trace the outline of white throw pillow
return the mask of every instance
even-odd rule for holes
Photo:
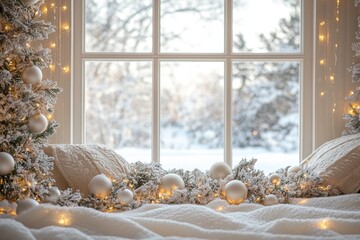
[[[325,185],[331,185],[345,194],[358,192],[360,188],[360,133],[351,135],[343,136],[325,143],[316,150],[301,163],[304,169],[308,169],[312,172],[319,174],[323,179]]]
[[[89,181],[95,176],[102,173],[115,180],[121,180],[128,173],[129,165],[127,161],[114,151],[102,145],[90,144],[86,145],[78,144],[53,144],[44,148],[44,152],[48,155],[54,157],[54,167],[53,176],[56,181],[57,186],[61,189],[65,189],[69,187],[80,190],[82,193],[87,194]]]

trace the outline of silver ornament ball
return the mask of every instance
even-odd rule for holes
[[[268,195],[264,198],[263,204],[266,206],[269,206],[278,204],[279,202],[278,198],[276,198],[278,197],[272,194],[270,194]]]
[[[281,183],[281,179],[280,175],[276,174],[272,174],[271,176],[270,174],[269,180],[271,183],[275,185],[279,185]]]
[[[34,65],[34,66],[27,67],[23,72],[22,75],[22,79],[24,83],[29,84],[35,85],[39,83],[42,79],[42,72],[40,68]]]
[[[295,174],[301,170],[301,167],[299,166],[293,166],[289,168],[288,167],[287,173],[288,175]]]
[[[49,195],[47,198],[47,201],[53,203],[57,203],[60,198],[61,194],[58,188],[58,187],[53,186],[51,187],[50,187],[48,191]]]
[[[39,0],[21,0],[21,1],[23,4],[29,6],[27,5],[32,5],[36,4]]]
[[[39,204],[36,200],[32,199],[28,198],[30,199],[19,200],[18,203],[16,210],[16,214],[18,215],[30,209],[39,205]]]
[[[6,175],[12,172],[13,170],[15,165],[15,161],[14,159],[9,153],[5,152],[0,152],[0,175]]]
[[[47,129],[48,125],[48,120],[45,115],[41,114],[35,114],[29,118],[29,123],[28,125],[31,132],[35,134],[40,134],[44,132]]]
[[[130,203],[131,201],[132,203],[133,197],[133,193],[132,191],[128,189],[123,189],[125,190],[118,190],[117,194],[117,198],[119,202],[123,205],[126,205]]]
[[[88,187],[89,193],[94,195],[99,198],[104,198],[109,195],[110,192],[112,188],[112,183],[110,179],[108,178],[103,174],[100,174],[95,176],[89,181]]]
[[[245,185],[242,181],[236,180],[232,180],[227,183],[224,188],[225,197],[228,202],[228,203],[237,205],[241,203],[245,200],[246,200],[248,191]]]
[[[185,188],[185,184],[183,180],[180,176],[176,174],[170,173],[171,174],[166,174],[166,175],[162,177],[160,187],[161,190],[168,191],[172,191],[178,189],[183,189]]]
[[[224,162],[215,162],[211,167],[209,172],[212,179],[223,179],[229,175],[231,174],[231,169],[228,164],[227,164]]]

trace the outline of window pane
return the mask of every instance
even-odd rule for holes
[[[285,166],[299,164],[299,100],[300,82],[299,78],[300,62],[233,62],[233,117],[232,121],[233,137],[233,153],[234,163],[238,162],[245,157],[248,159],[253,157],[258,159],[257,168],[270,172]]]
[[[138,161],[151,162],[151,130],[152,72],[151,74],[152,65],[150,61],[136,61],[131,62],[121,61],[86,61],[85,66],[85,90],[86,142],[91,143],[103,144],[114,149],[128,161],[133,162]]]
[[[224,62],[167,62],[163,61],[160,66],[161,87],[160,104],[161,111],[160,122],[160,139],[161,143],[160,156],[160,161],[165,168],[179,168],[190,169],[197,168],[205,170],[210,168],[213,163],[219,161],[223,161],[224,95]]]
[[[250,52],[261,53],[276,52],[285,53],[300,52],[300,42],[301,36],[300,29],[301,21],[300,17],[301,5],[301,0],[253,0],[249,1],[239,0],[233,0],[233,52]]]
[[[200,52],[224,52],[224,0],[205,0],[201,1],[187,0],[161,0],[161,40],[161,52],[181,52],[185,53]]]
[[[85,50],[89,52],[152,52],[152,0],[85,0]]]

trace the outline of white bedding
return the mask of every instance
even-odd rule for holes
[[[225,200],[215,200],[206,206],[188,205],[145,205],[138,209],[131,211],[119,213],[104,213],[91,209],[78,207],[74,208],[65,208],[48,205],[40,205],[21,214],[14,219],[0,218],[0,239],[91,239],[97,239],[101,240],[130,238],[137,239],[159,239],[164,238],[168,239],[187,238],[192,239],[196,238],[203,239],[360,239],[360,193],[334,197],[306,199],[294,199],[293,204],[285,205],[277,205],[265,207],[257,204],[243,204],[236,206],[229,206]]]

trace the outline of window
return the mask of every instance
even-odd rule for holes
[[[310,45],[304,30],[307,25],[306,16],[311,19],[311,11],[305,11],[308,1],[292,0],[205,0],[201,1],[183,0],[106,0],[102,1],[85,0],[73,2],[75,9],[83,9],[83,16],[75,17],[74,25],[84,30],[74,32],[74,60],[76,71],[74,77],[83,81],[74,81],[74,92],[82,93],[74,96],[74,141],[104,144],[116,150],[129,161],[160,162],[165,168],[208,169],[214,162],[225,161],[231,165],[244,158],[259,158],[257,167],[268,172],[284,166],[297,164],[301,156],[311,151],[306,143],[310,139],[303,133],[311,131],[308,117],[312,112],[304,107],[307,97],[303,90],[311,85],[311,70],[304,62],[311,57]]]

